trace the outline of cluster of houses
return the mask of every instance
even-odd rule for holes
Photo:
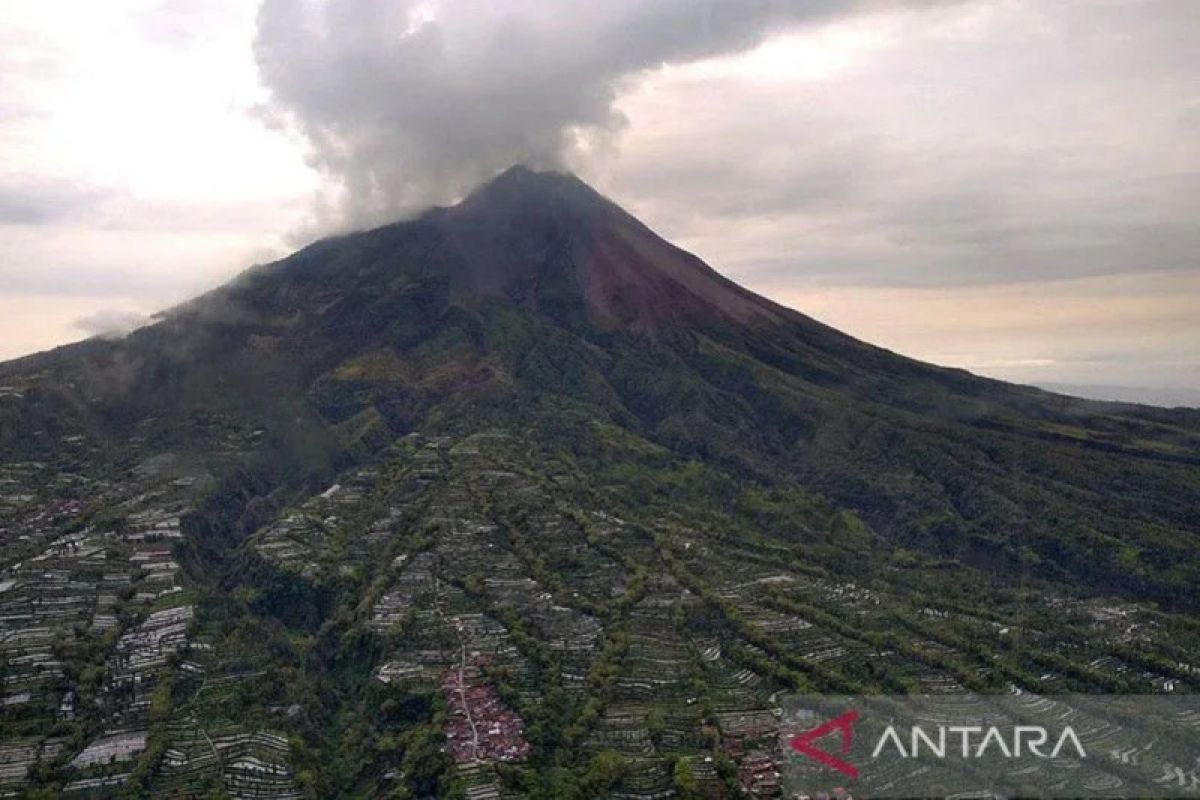
[[[529,755],[530,746],[524,737],[524,724],[520,716],[504,705],[493,686],[483,677],[480,660],[451,667],[443,673],[440,686],[449,708],[445,729],[447,751],[456,762],[488,761],[509,762],[522,761]]]

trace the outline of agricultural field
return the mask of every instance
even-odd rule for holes
[[[770,494],[698,464],[637,455],[639,503],[614,503],[608,486],[631,461],[541,449],[513,431],[488,429],[475,433],[410,434],[367,461],[276,504],[218,557],[194,549],[195,482],[151,471],[54,481],[32,464],[4,465],[8,493],[3,532],[15,545],[0,577],[0,650],[3,684],[0,790],[10,797],[50,790],[68,796],[283,798],[428,794],[468,797],[767,798],[780,796],[781,698],[796,692],[953,694],[969,691],[1191,693],[1200,687],[1199,628],[1189,619],[1125,600],[1057,594],[1052,585],[961,585],[954,567],[925,563],[913,552],[860,549],[870,530],[858,519],[814,497]],[[754,514],[721,514],[731,492]]]

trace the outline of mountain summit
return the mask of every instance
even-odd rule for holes
[[[456,204],[401,223],[320,241],[177,308],[120,341],[92,340],[0,365],[0,605],[9,759],[27,766],[19,779],[50,792],[120,791],[126,796],[455,796],[576,798],[773,796],[779,735],[773,710],[780,692],[1145,691],[1199,688],[1200,413],[1077,400],[917,362],[862,342],[743,289],[655,233],[573,176],[512,168]]]
[[[590,322],[599,326],[645,331],[704,318],[720,317],[741,322],[783,318],[783,310],[728,281],[693,256],[671,245],[574,176],[513,167],[470,195],[461,205],[426,216],[460,254],[469,285],[478,293],[502,295],[537,308],[544,304],[549,310],[577,303]]]

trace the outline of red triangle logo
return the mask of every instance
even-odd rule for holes
[[[854,765],[832,754],[813,746],[814,741],[835,732],[841,732],[841,756],[845,756],[850,750],[853,739],[853,723],[859,718],[859,712],[851,710],[813,729],[791,738],[790,745],[795,751],[820,763],[854,778],[858,778],[858,770]]]

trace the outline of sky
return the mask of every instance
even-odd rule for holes
[[[1075,387],[1131,387],[1153,397],[1200,398],[1200,7],[1192,0],[563,0],[261,0],[0,0],[0,359],[95,335],[125,332],[154,313],[320,236],[410,216],[433,203],[449,203],[513,162],[574,171],[671,239],[746,286],[866,340],[915,357],[1019,382]]]

